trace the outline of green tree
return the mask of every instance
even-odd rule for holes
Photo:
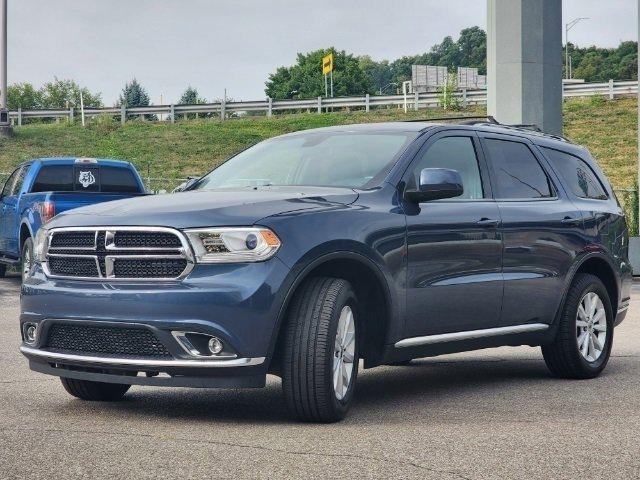
[[[97,108],[102,107],[101,93],[92,93],[87,88],[79,86],[75,81],[67,79],[62,80],[55,77],[54,81],[45,83],[39,91],[39,95],[41,99],[41,107],[48,109],[57,109],[73,107],[80,108],[80,96],[82,92],[84,106]]]
[[[141,107],[145,107],[150,105],[150,96],[141,84],[135,78],[126,84],[121,93],[116,106],[125,106],[126,108]],[[145,115],[144,118],[153,121],[157,120],[157,115]]]
[[[183,93],[178,103],[181,104],[189,105],[202,104],[207,103],[205,99],[200,97],[198,91],[194,87],[189,86]]]
[[[189,86],[183,93],[178,103],[185,105],[192,105],[203,104],[207,103],[206,99],[200,97],[198,91],[193,87]],[[210,117],[210,114],[188,114],[187,117],[190,118],[196,118],[201,117],[205,118]]]
[[[7,92],[7,99],[8,107],[11,111],[20,108],[24,110],[35,109],[40,108],[42,104],[42,98],[39,92],[31,83],[22,83],[14,84],[8,87]]]
[[[121,92],[117,106],[124,106],[128,108],[135,107],[142,107],[150,105],[150,98],[147,92],[141,84],[134,78],[131,82],[127,83]]]
[[[358,59],[360,68],[368,78],[374,91],[379,94],[386,93],[390,90],[395,93],[395,89],[392,88],[392,71],[388,60],[383,60],[379,62],[375,61],[368,55],[358,57]]]
[[[311,98],[325,95],[325,84],[321,69],[323,57],[329,53],[334,53],[334,96],[362,95],[366,93],[372,93],[373,89],[370,78],[361,70],[358,58],[343,51],[337,51],[334,47],[327,49],[323,49],[304,54],[298,53],[296,65],[278,68],[275,73],[269,75],[265,91],[267,96],[274,99]]]

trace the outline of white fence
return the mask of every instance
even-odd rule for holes
[[[177,117],[193,114],[205,114],[218,116],[223,120],[232,114],[265,114],[271,117],[275,112],[298,111],[314,111],[318,113],[329,110],[349,108],[369,110],[373,108],[386,107],[400,107],[415,110],[440,106],[440,95],[436,93],[415,93],[407,96],[401,95],[374,96],[368,95],[357,97],[321,98],[300,100],[277,100],[269,99],[253,101],[226,102],[192,105],[156,105],[145,107],[124,108],[116,107],[95,109],[91,108],[84,109],[85,116],[109,115],[119,117],[123,124],[129,117],[152,115],[162,116],[173,123]],[[589,83],[564,85],[564,98],[581,97],[596,95],[602,95],[612,99],[619,96],[637,95],[638,81],[611,81],[603,83]],[[16,125],[22,125],[23,120],[29,118],[51,119],[66,118],[72,121],[81,113],[76,108],[54,110],[16,110],[10,112],[10,118]],[[485,105],[487,100],[486,90],[470,90],[462,89],[455,94],[464,108],[470,105]]]

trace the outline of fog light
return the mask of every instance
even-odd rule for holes
[[[213,355],[216,355],[220,353],[223,349],[223,345],[221,341],[217,338],[216,337],[212,337],[209,341],[208,343],[208,347],[210,351]]]
[[[26,343],[33,344],[36,342],[37,334],[37,325],[33,324],[28,324],[25,329],[25,339]]]

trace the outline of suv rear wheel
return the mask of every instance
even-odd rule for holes
[[[613,314],[610,299],[606,288],[598,277],[588,274],[579,274],[574,280],[570,288],[560,320],[558,334],[554,343],[542,347],[542,352],[546,363],[551,372],[558,377],[580,379],[593,378],[599,375],[605,368],[610,356],[613,338]]]
[[[343,418],[348,410],[354,393],[358,370],[357,301],[350,283],[342,279],[326,277],[309,279],[296,294],[289,310],[284,344],[282,385],[287,406],[292,415],[303,421],[324,422],[334,422]]]
[[[107,383],[98,382],[61,377],[62,384],[66,391],[73,396],[83,400],[92,401],[115,401],[120,400],[129,389],[130,385],[123,384]]]

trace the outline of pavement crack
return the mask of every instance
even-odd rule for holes
[[[434,468],[411,460],[394,459],[365,455],[354,453],[336,453],[301,451],[232,442],[225,441],[209,440],[198,438],[194,439],[190,438],[130,432],[125,432],[98,430],[53,429],[49,428],[40,429],[26,428],[0,428],[0,432],[33,432],[63,434],[73,433],[86,435],[87,434],[107,435],[146,438],[152,438],[165,441],[168,440],[181,443],[213,445],[233,447],[237,448],[258,450],[275,453],[280,453],[288,455],[333,458],[349,458],[370,461],[409,466],[418,469],[441,475],[446,474],[464,480],[472,480],[471,478],[455,471]]]

